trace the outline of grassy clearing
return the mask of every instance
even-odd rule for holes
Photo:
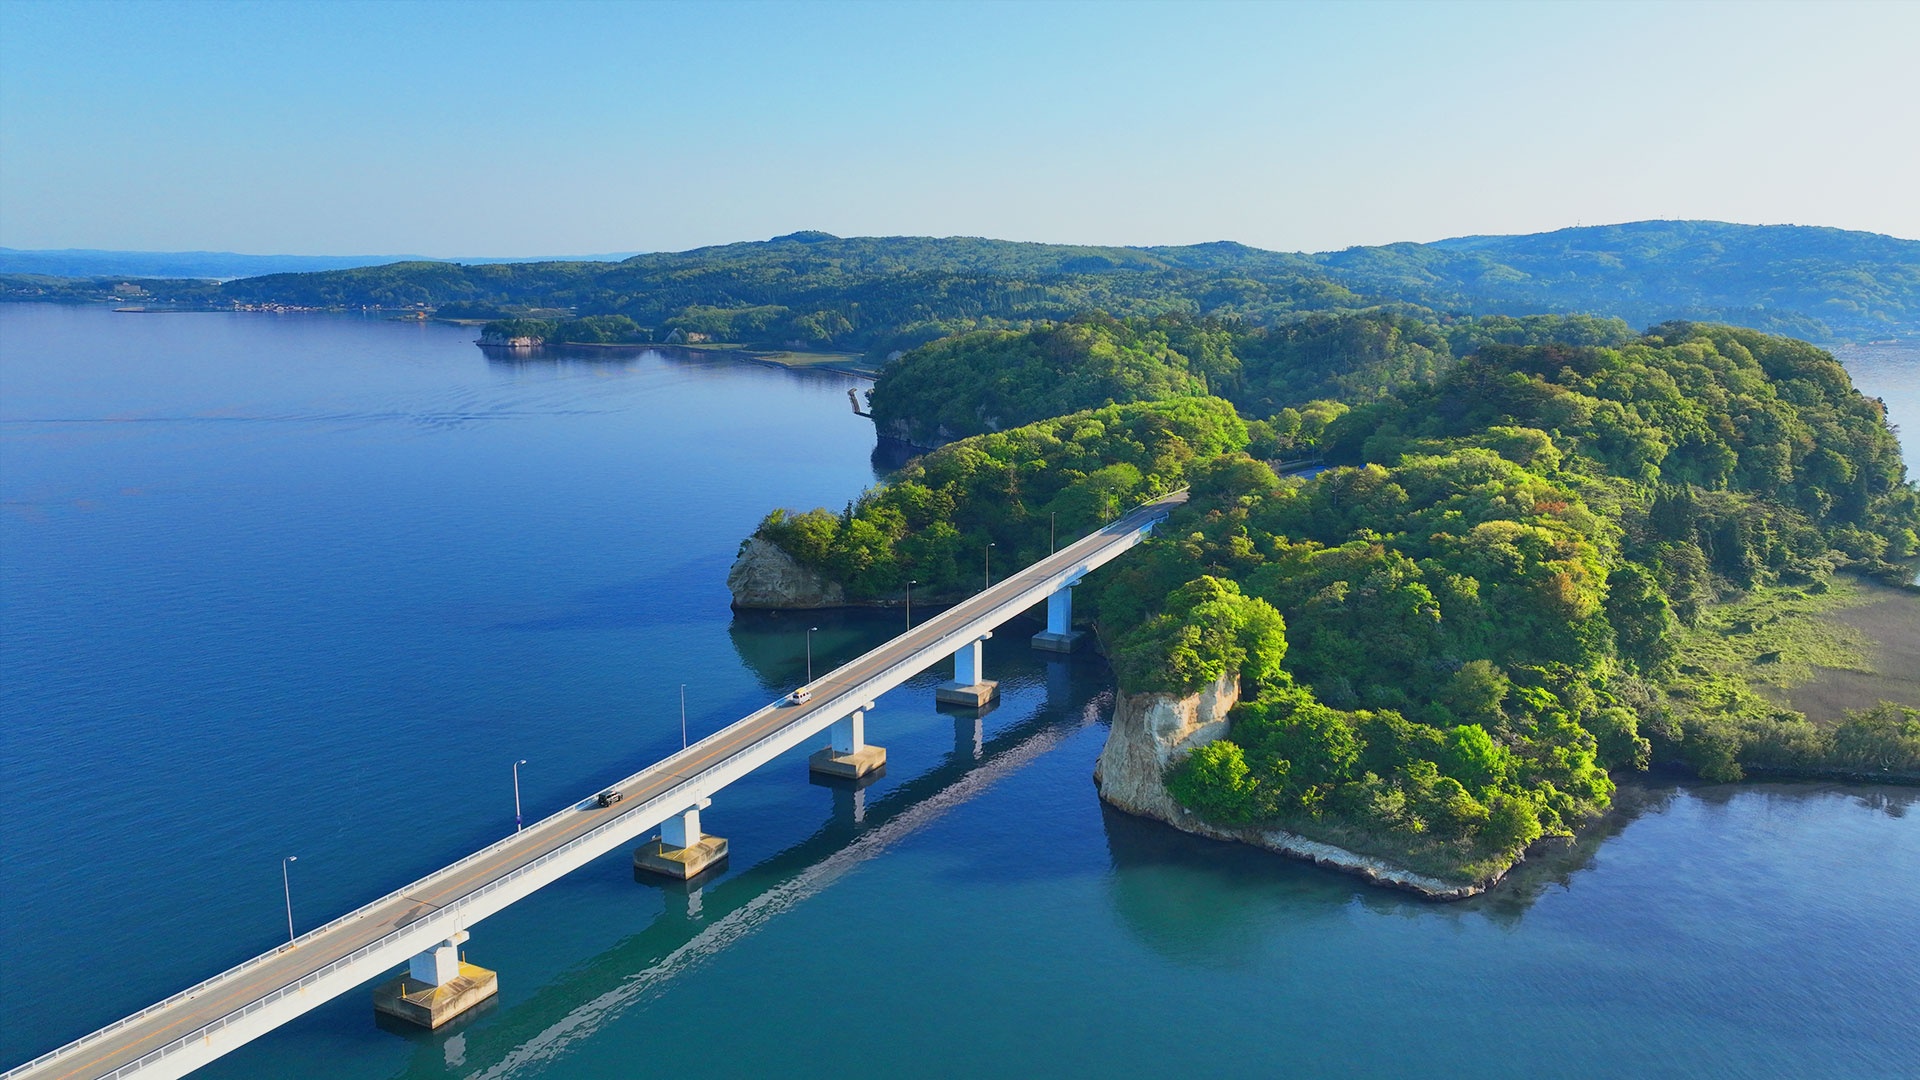
[[[1666,709],[1646,726],[1657,760],[1677,762],[1714,781],[1739,780],[1748,766],[1813,776],[1920,780],[1920,713],[1910,703],[1917,685],[1910,675],[1882,676],[1874,670],[1877,655],[1899,659],[1917,655],[1914,624],[1920,623],[1920,601],[1905,592],[1851,579],[1839,578],[1805,587],[1773,586],[1708,609],[1697,626],[1680,633],[1674,675],[1664,686]],[[1812,691],[1838,683],[1858,684],[1809,717],[1787,703],[1817,697]]]
[[[749,350],[745,354],[757,359],[790,367],[828,367],[844,370],[874,371],[861,353],[829,352],[806,352],[786,350],[765,351]]]
[[[1873,643],[1863,631],[1826,617],[1878,598],[1857,580],[1839,577],[1805,586],[1771,586],[1704,610],[1697,626],[1680,631],[1674,661],[1677,674],[1668,692],[1708,713],[1779,706],[1789,689],[1816,679],[1821,668],[1872,674]]]

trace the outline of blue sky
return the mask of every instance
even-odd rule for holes
[[[1662,217],[1833,225],[1920,238],[1919,4],[1107,4],[35,3],[0,3],[0,246],[352,254],[521,255],[676,249],[817,228],[841,234],[961,234],[1057,242],[1164,244],[1227,239],[1292,251]]]

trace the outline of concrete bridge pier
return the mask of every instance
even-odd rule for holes
[[[997,699],[999,693],[997,681],[983,679],[983,642],[992,636],[988,631],[957,650],[954,656],[955,676],[953,681],[942,684],[936,688],[936,703],[981,707]]]
[[[874,702],[869,702],[846,717],[834,722],[828,730],[830,744],[811,756],[808,766],[811,772],[831,777],[858,780],[885,768],[886,749],[864,743],[864,714],[874,708]]]
[[[1032,643],[1034,648],[1052,652],[1071,653],[1086,634],[1072,629],[1072,588],[1079,583],[1079,578],[1068,582],[1049,596],[1047,602],[1048,614],[1046,630],[1033,636]]]
[[[469,939],[469,934],[462,930],[412,958],[406,974],[376,986],[372,999],[376,1011],[429,1029],[437,1028],[496,994],[498,989],[497,972],[464,962],[459,946]]]
[[[701,832],[700,811],[711,806],[711,799],[702,799],[698,804],[662,822],[660,837],[637,850],[634,856],[634,869],[681,881],[688,880],[724,862],[728,854],[727,840]]]

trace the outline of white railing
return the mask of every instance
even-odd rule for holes
[[[442,939],[461,927],[458,918],[476,901],[613,832],[630,828],[629,821],[663,805],[691,804],[696,797],[681,793],[700,782],[695,776],[464,895],[450,903],[236,1009],[103,1076],[113,1078],[127,1076],[229,1026],[288,995],[302,991],[322,979],[426,929],[451,923],[446,932],[427,936],[429,940]],[[254,957],[126,1017],[4,1072],[0,1080],[10,1080],[53,1060],[70,1055],[157,1012],[184,1001],[360,919],[399,898],[485,856],[502,852],[568,816],[563,810],[434,872],[297,937],[288,946]],[[957,627],[946,629],[931,643],[830,698],[823,705],[865,701],[884,692],[867,689],[905,668],[921,671],[944,656],[946,643],[959,632]],[[1065,581],[1090,569],[1070,560],[1069,569],[1054,571],[975,615],[961,614],[970,601],[988,594],[989,588],[917,628],[923,631],[952,616],[965,626],[1034,593],[1054,591]],[[764,708],[701,739],[613,786],[624,786],[661,771],[672,772],[670,766],[763,713]],[[795,724],[781,727],[702,769],[706,773],[794,733]],[[1168,496],[1159,496],[1048,559],[1066,554]],[[809,716],[834,716],[835,708],[812,709]],[[1165,518],[1164,513],[1144,521],[1133,534]],[[1034,568],[1029,567],[1000,583],[1003,588]]]

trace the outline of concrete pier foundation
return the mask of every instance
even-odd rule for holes
[[[982,678],[983,670],[982,644],[992,634],[988,633],[961,647],[955,654],[955,680],[939,685],[936,689],[936,702],[940,703],[976,707],[984,706],[998,698],[998,682]]]
[[[377,1012],[429,1029],[436,1029],[498,993],[497,972],[467,963],[459,956],[459,946],[469,938],[467,932],[460,931],[433,948],[413,957],[405,974],[376,986],[373,992],[373,1004]]]
[[[662,822],[661,837],[636,850],[633,861],[636,870],[676,880],[689,880],[724,863],[728,854],[727,841],[723,838],[705,834],[701,830],[699,816],[701,810],[711,805],[711,800],[702,800],[700,804]]]
[[[873,707],[871,702],[838,721],[829,728],[830,745],[809,757],[809,768],[812,773],[852,780],[857,780],[884,769],[886,758],[885,748],[864,743],[864,712]]]
[[[1075,581],[1063,586],[1048,597],[1048,621],[1046,630],[1033,636],[1031,641],[1034,648],[1052,652],[1069,653],[1075,649],[1086,634],[1072,629],[1072,586],[1079,582]]]

